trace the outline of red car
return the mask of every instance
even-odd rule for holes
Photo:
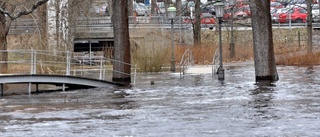
[[[292,22],[301,23],[305,23],[307,20],[307,15],[308,15],[307,11],[303,8],[295,8],[290,10],[286,13],[280,13],[278,17],[278,19],[276,19],[276,22],[283,23],[288,22],[290,18],[289,16],[291,13],[291,20]]]
[[[216,24],[216,21],[213,15],[209,13],[202,13],[200,19],[201,17],[201,25],[204,26],[209,26],[207,27],[211,28],[215,25],[213,24]],[[193,16],[193,19],[188,18],[183,20],[183,23],[191,23],[191,20],[194,24],[195,20]]]

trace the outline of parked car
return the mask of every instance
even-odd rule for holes
[[[201,21],[200,22],[202,27],[207,27],[211,29],[215,26],[213,25],[217,23],[216,22],[215,16],[211,15],[213,14],[207,13],[202,13],[200,17],[201,19]],[[188,18],[184,19],[183,22],[184,23],[194,23],[195,21],[194,16],[192,19]]]
[[[319,5],[317,4],[313,4],[312,7],[312,19],[314,22],[319,21],[320,21],[319,7]]]
[[[273,9],[271,13],[271,17],[273,22],[277,22],[277,21],[279,17],[278,17],[280,14],[289,12],[290,8],[282,8],[278,9]]]
[[[143,16],[147,14],[148,13],[148,9],[145,7],[143,3],[134,3],[134,10],[137,16]]]
[[[240,7],[235,13],[235,17],[238,19],[242,19],[246,18],[251,17],[251,11],[249,5],[247,5]]]
[[[270,5],[271,11],[273,9],[277,9],[285,7],[279,2],[271,2]]]
[[[280,13],[277,19],[275,20],[280,23],[284,23],[289,21],[290,18],[292,22],[301,23],[305,23],[307,21],[307,17],[308,13],[307,13],[306,9],[302,8],[292,8],[294,9],[290,9],[288,12],[284,13]],[[291,15],[291,17],[288,16]]]
[[[160,14],[165,14],[166,13],[165,10],[166,12],[164,2],[157,2],[158,10],[157,8],[157,13]]]

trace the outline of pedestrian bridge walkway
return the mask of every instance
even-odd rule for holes
[[[212,74],[213,77],[217,72],[219,65],[220,58],[218,54],[219,53],[219,49],[216,50],[213,56],[212,63],[208,65],[194,65],[194,61],[193,56],[191,50],[187,49],[189,50],[186,50],[182,57],[180,64],[179,62],[180,72],[180,77],[182,77],[186,74]],[[223,66],[229,68],[227,67],[246,66],[244,67],[250,66],[254,66],[253,61],[243,61],[243,62],[225,63],[224,62]]]
[[[48,51],[32,50],[8,50],[4,51],[0,51],[0,55],[5,54],[9,55],[7,61],[0,61],[1,67],[1,71],[5,69],[2,67],[8,66],[7,73],[0,74],[0,82],[1,94],[2,96],[4,91],[3,88],[3,84],[16,84],[25,83],[29,84],[29,95],[31,91],[31,85],[34,84],[38,85],[41,84],[47,84],[59,86],[62,86],[62,90],[69,89],[77,89],[99,87],[108,87],[125,86],[125,84],[112,82],[112,77],[113,73],[121,73],[121,75],[132,75],[133,80],[132,80],[135,85],[135,66],[131,66],[131,64],[121,62],[106,58],[102,55],[85,54],[81,54],[73,52]],[[113,70],[113,64],[118,63],[122,65],[128,65],[134,70],[134,74],[126,74],[126,73]]]

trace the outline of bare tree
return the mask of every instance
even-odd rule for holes
[[[129,32],[128,15],[127,0],[112,0],[112,4],[114,11],[112,19],[113,23],[114,37],[114,59],[118,61],[113,63],[113,70],[115,70],[113,73],[113,81],[128,83],[132,82],[131,81],[131,75],[126,75],[131,73],[131,65],[127,65],[131,63],[130,45],[129,38]],[[123,62],[127,64],[119,63]],[[123,73],[118,73],[121,72]]]
[[[262,81],[275,81],[279,79],[277,72],[275,60],[274,48],[273,43],[272,24],[270,12],[270,1],[268,0],[251,0],[250,3],[250,7],[252,14],[253,39],[254,47],[254,54],[255,74],[256,80],[257,82]]]
[[[158,1],[156,0],[152,0],[151,3],[151,14],[153,15],[157,13],[158,11],[158,7],[156,2]]]
[[[200,13],[201,14],[200,4],[200,0],[195,0],[195,23],[192,25],[194,25],[193,30],[194,36],[193,34],[194,38],[194,45],[196,46],[200,46],[201,44],[201,20],[200,15],[201,17]]]
[[[35,3],[30,6],[25,3],[27,2],[23,1],[23,2],[8,0],[0,0],[0,49],[6,51],[7,49],[7,37],[11,23],[11,22],[24,15],[27,15],[31,13],[37,9],[40,6],[46,3],[49,0],[36,0]],[[7,73],[8,68],[8,64],[7,63],[3,63],[1,69],[1,73]],[[8,57],[7,52],[3,52],[2,55],[1,59],[6,62],[8,59]],[[26,4],[26,9],[20,7],[19,9],[19,5],[23,5]],[[29,2],[33,2],[35,1],[28,1],[27,3]]]

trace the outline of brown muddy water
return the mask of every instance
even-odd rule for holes
[[[266,85],[257,85],[254,80],[254,69],[252,65],[245,66],[228,66],[225,72],[226,77],[224,82],[220,82],[209,74],[190,74],[181,79],[179,74],[164,73],[150,74],[139,74],[136,86],[129,89],[114,89],[106,88],[47,93],[32,95],[15,95],[5,96],[0,99],[0,137],[58,137],[139,137],[178,137],[182,136],[192,137],[196,136],[203,137],[221,136],[225,137],[276,136],[308,136],[312,137],[320,136],[320,74],[320,66],[314,66],[312,71],[308,71],[306,67],[278,66],[278,71],[280,78],[278,82]],[[149,81],[154,81],[155,85],[151,85]]]

